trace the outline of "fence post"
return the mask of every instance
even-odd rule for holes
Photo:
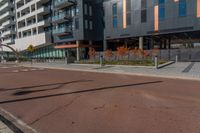
[[[158,57],[156,55],[154,60],[155,68],[158,69]]]

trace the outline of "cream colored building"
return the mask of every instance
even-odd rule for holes
[[[50,22],[47,17],[50,12],[50,8],[49,6],[45,6],[46,3],[50,1],[48,0],[16,0],[15,4],[16,12],[16,31],[17,31],[15,43],[14,48],[19,51],[25,50],[30,45],[36,46],[50,43],[51,41],[51,34],[45,31],[44,29],[50,25]]]

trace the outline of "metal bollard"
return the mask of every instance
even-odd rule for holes
[[[68,64],[68,59],[69,58],[65,57],[65,64]]]
[[[103,65],[103,56],[101,54],[100,59],[100,67],[104,66]]]
[[[155,68],[158,69],[158,57],[156,55],[154,60]]]
[[[178,61],[178,55],[176,55],[176,59],[175,60],[177,64]]]

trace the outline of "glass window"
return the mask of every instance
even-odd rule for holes
[[[115,3],[114,5],[113,3],[112,10],[113,15],[117,15],[117,3]]]
[[[92,6],[89,6],[89,15],[92,16]]]
[[[159,20],[164,20],[165,18],[165,0],[159,0]]]
[[[84,4],[84,14],[87,15],[87,4]]]
[[[141,0],[141,9],[146,9],[147,7],[147,0]]]
[[[79,19],[77,17],[75,20],[75,28],[76,30],[79,29]]]
[[[93,23],[94,22],[90,21],[90,25],[89,26],[91,31],[93,28]]]
[[[141,23],[145,23],[147,20],[147,0],[142,0],[141,3]]]
[[[131,0],[126,0],[126,25],[131,25]]]
[[[159,0],[159,4],[165,4],[165,0]]]
[[[118,21],[117,18],[117,3],[116,3],[112,5],[112,9],[113,19],[112,17],[113,21],[112,19],[113,23],[112,21],[113,25],[113,28],[117,28],[118,23],[117,25]]]
[[[144,23],[147,21],[147,11],[146,10],[142,10],[141,13],[141,22]]]
[[[187,7],[186,0],[179,0],[179,16],[183,17],[187,15]]]
[[[88,20],[85,20],[85,29],[88,29]]]
[[[113,17],[113,28],[117,28],[117,24],[118,26],[117,22],[118,23],[117,17]]]

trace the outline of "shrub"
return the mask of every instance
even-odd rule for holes
[[[127,47],[121,46],[122,47],[118,47],[117,50],[117,56],[121,58],[122,58],[127,55],[129,50],[128,49]]]
[[[158,56],[159,50],[158,48],[154,48],[153,50],[152,48],[151,55],[154,56]]]
[[[90,59],[95,59],[96,54],[96,50],[95,49],[90,47],[89,50],[88,54]]]
[[[105,58],[108,60],[109,60],[113,57],[113,53],[111,49],[107,49],[104,54]]]

